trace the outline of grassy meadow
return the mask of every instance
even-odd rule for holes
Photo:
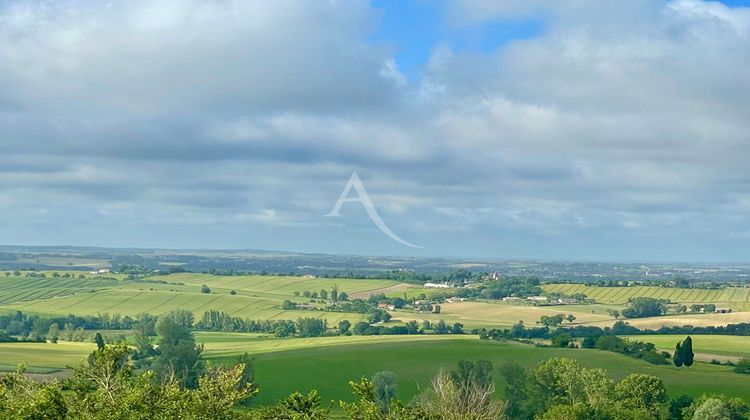
[[[750,337],[744,336],[712,335],[692,335],[693,345],[693,350],[696,355],[696,360],[707,361],[714,359],[722,361],[729,360],[733,361],[743,357],[750,357]],[[656,345],[657,349],[672,352],[674,351],[676,343],[685,339],[686,335],[639,335],[637,336],[623,336],[634,340],[650,342]]]

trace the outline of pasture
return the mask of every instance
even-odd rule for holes
[[[742,336],[716,335],[691,335],[693,342],[693,350],[696,355],[696,360],[707,361],[713,359],[722,360],[736,360],[743,357],[750,357],[750,337]],[[623,338],[627,338],[632,340],[650,342],[656,345],[657,349],[670,352],[674,352],[676,343],[685,339],[687,335],[639,335],[637,336],[623,336]]]
[[[28,365],[27,371],[31,373],[40,373],[44,374],[57,372],[69,366],[76,366],[88,356],[97,346],[93,343],[61,342],[55,344],[49,343],[0,343],[0,371],[15,371],[18,364],[23,363]]]

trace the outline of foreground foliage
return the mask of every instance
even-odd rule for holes
[[[438,372],[428,389],[408,404],[399,400],[393,372],[380,372],[371,379],[363,378],[349,383],[357,400],[353,402],[324,403],[316,389],[305,393],[296,392],[272,406],[248,409],[246,404],[257,391],[246,365],[241,363],[229,368],[204,368],[193,386],[178,376],[161,376],[151,370],[139,371],[133,358],[134,351],[125,344],[100,347],[78,368],[72,378],[62,381],[36,382],[24,376],[22,366],[18,372],[0,376],[0,418],[23,419],[328,419],[335,408],[351,419],[371,420],[422,419],[665,419],[746,419],[749,411],[743,400],[717,395],[705,395],[695,399],[683,396],[670,400],[661,379],[652,375],[632,374],[619,381],[613,380],[604,369],[585,369],[577,361],[566,358],[549,358],[534,369],[526,370],[515,364],[506,364],[499,369],[508,385],[504,402],[496,397],[492,363],[485,361],[459,361],[456,370]]]

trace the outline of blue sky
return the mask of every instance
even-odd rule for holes
[[[563,3],[543,0],[375,1],[326,2],[256,1],[223,4],[181,0],[93,3],[81,0],[47,2],[0,0],[0,213],[0,244],[201,248],[251,248],[335,253],[603,260],[746,261],[750,237],[750,177],[746,161],[750,151],[750,1],[577,0]],[[397,236],[425,248],[406,247],[381,232],[358,202],[345,203],[338,218],[327,217],[352,172],[358,173],[380,218]]]
[[[412,81],[418,79],[435,48],[441,45],[447,45],[459,51],[490,53],[511,41],[529,38],[539,34],[544,28],[544,17],[504,18],[491,19],[477,24],[464,24],[452,21],[448,15],[449,11],[444,2],[380,0],[372,3],[380,15],[377,29],[370,38],[374,42],[383,42],[393,46],[395,50],[394,58],[400,70]]]

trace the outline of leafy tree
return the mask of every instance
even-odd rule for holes
[[[339,292],[338,293],[338,301],[347,301],[348,299],[348,294],[345,292],[341,291]]]
[[[731,398],[721,395],[708,395],[704,394],[693,401],[693,403],[682,411],[682,418],[687,419],[714,420],[738,420],[747,419],[750,412],[750,407],[742,400],[738,398]]]
[[[746,374],[750,374],[750,358],[746,357],[745,357],[740,360],[741,361],[736,362],[734,369],[733,369],[735,373]]]
[[[490,361],[480,359],[475,362],[464,360],[458,360],[458,370],[451,371],[450,376],[453,381],[458,385],[460,389],[467,390],[474,386],[482,388],[488,388],[493,384],[492,375],[493,365]]]
[[[297,330],[299,337],[319,337],[324,335],[326,331],[327,327],[327,322],[325,319],[313,318],[299,318],[297,322]]]
[[[711,398],[702,403],[695,411],[692,418],[694,420],[729,420],[733,419],[731,409],[725,402],[720,399],[715,398]]]
[[[694,359],[694,354],[692,348],[692,339],[689,335],[683,342],[681,351],[682,357],[682,361],[683,365],[688,367],[693,365]]]
[[[396,384],[395,380],[396,376],[393,372],[383,371],[375,374],[372,379],[372,384],[374,400],[382,414],[387,414],[391,403],[396,397]]]
[[[242,366],[241,373],[237,383],[237,389],[247,391],[248,395],[246,399],[238,401],[238,404],[245,406],[249,406],[252,398],[257,392],[257,384],[255,378],[254,358],[247,353],[245,353],[238,358],[236,366]]]
[[[673,362],[675,366],[680,367],[684,365],[682,347],[680,342],[677,342],[675,350],[673,357]]]
[[[47,338],[49,339],[51,343],[57,343],[58,341],[59,325],[56,323],[51,323],[49,327],[47,334]]]
[[[293,302],[289,300],[284,300],[281,306],[283,310],[291,310],[295,309],[297,305]]]
[[[198,379],[205,369],[201,356],[203,349],[202,345],[196,345],[195,339],[192,333],[186,325],[188,321],[183,313],[176,311],[160,317],[156,328],[158,335],[158,355],[153,365],[163,383],[175,383],[181,387],[194,388],[198,385]]]
[[[608,395],[598,395],[603,392],[607,392],[613,388],[612,380],[607,377],[602,369],[583,369],[577,361],[566,358],[552,358],[542,363],[532,371],[530,377],[533,382],[533,394],[541,403],[545,411],[555,405],[573,405],[577,403],[586,403],[591,400],[596,399],[608,398]]]
[[[75,372],[75,379],[77,382],[74,388],[80,391],[94,388],[105,397],[105,400],[112,404],[116,404],[116,394],[123,392],[127,387],[127,381],[130,377],[132,372],[131,368],[128,362],[131,351],[125,343],[112,346],[104,347],[91,353],[88,358],[87,364],[82,364]],[[90,383],[90,387],[85,385]]]
[[[671,400],[669,406],[669,418],[676,420],[683,420],[683,411],[692,405],[694,400],[691,396],[684,394]]]
[[[451,329],[451,334],[463,334],[463,324],[457,322],[455,323],[454,323]]]
[[[532,418],[535,412],[541,411],[534,407],[532,382],[523,368],[515,362],[507,362],[500,367],[499,371],[507,383],[505,395],[507,402],[507,409],[506,413],[509,418],[517,419]]]
[[[347,320],[343,320],[338,323],[338,330],[340,334],[346,334],[349,330],[351,326],[351,322]]]
[[[161,321],[165,320],[169,320],[187,330],[193,329],[194,315],[192,311],[184,310],[180,310],[174,310],[164,315],[161,315],[158,320]]]
[[[283,400],[278,402],[275,406],[263,407],[255,413],[258,419],[265,420],[323,420],[328,418],[329,409],[323,408],[321,403],[321,399],[317,390],[311,390],[307,395],[295,392]]]
[[[420,329],[418,322],[414,320],[409,320],[405,325],[407,329],[407,333],[410,334],[421,334],[422,332]]]
[[[607,313],[611,316],[617,319],[621,316],[620,312],[618,310],[608,309],[607,308]]]
[[[352,330],[355,334],[362,335],[370,326],[370,324],[366,322],[358,322],[353,328]]]
[[[666,404],[669,399],[662,380],[653,376],[641,374],[630,374],[621,381],[615,386],[615,392],[618,400],[623,406],[628,408],[647,411],[655,418],[663,417],[665,415],[667,408]]]
[[[105,342],[100,332],[97,332],[95,335],[95,342],[99,351],[102,351],[105,347]]]
[[[570,323],[573,323],[576,319],[575,315],[571,314],[568,314],[565,319]]]
[[[630,307],[622,311],[622,315],[628,318],[650,317],[662,315],[666,311],[666,307],[663,301],[658,299],[647,297],[638,297],[630,301]]]
[[[206,285],[201,285],[201,290],[200,288],[201,293],[208,294],[212,293],[211,292],[211,289]]]
[[[584,348],[592,349],[596,347],[596,344],[597,338],[593,336],[587,336],[586,338],[585,336],[581,343],[581,347]]]
[[[437,334],[446,334],[450,331],[444,320],[440,319],[434,326],[434,333]]]
[[[283,321],[276,324],[273,332],[276,337],[287,337],[291,336],[296,333],[296,323],[288,321]]]
[[[6,374],[0,377],[0,418],[15,419],[54,420],[67,418],[69,412],[60,383],[54,380],[48,381],[36,381],[25,377],[25,366],[21,365],[15,373]]]
[[[339,297],[338,294],[338,290],[337,286],[333,286],[330,293],[331,299],[334,303],[338,302]]]
[[[570,334],[566,333],[562,333],[564,334],[558,334],[553,337],[551,341],[553,346],[556,347],[568,347],[569,345],[572,341],[573,340]]]
[[[319,293],[320,298],[325,300],[326,299],[328,298],[328,292],[325,290],[321,289]]]
[[[553,316],[549,316],[545,315],[541,316],[538,322],[539,324],[551,327],[558,326],[564,321],[565,317],[563,314],[558,314]]]

